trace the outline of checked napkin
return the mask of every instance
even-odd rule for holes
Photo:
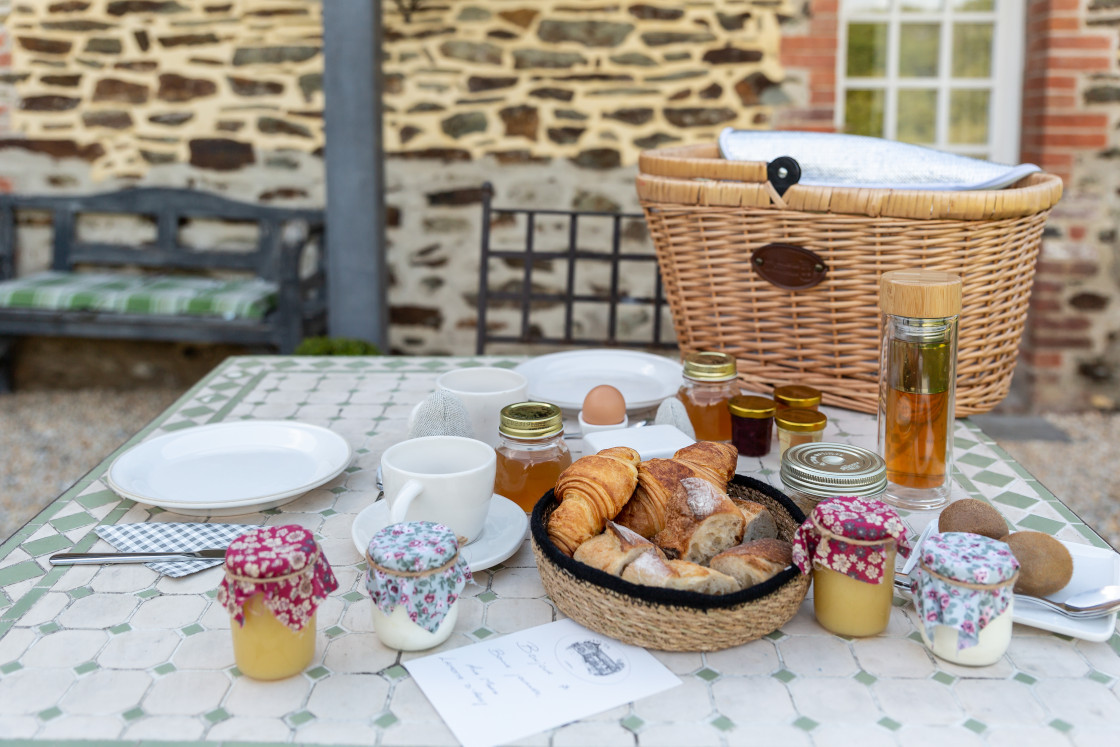
[[[193,551],[211,548],[226,548],[236,537],[258,527],[250,525],[203,523],[188,523],[159,522],[100,526],[95,529],[97,535],[123,552],[160,552]],[[222,559],[197,561],[174,561],[145,563],[148,567],[170,577],[181,577],[222,564]]]

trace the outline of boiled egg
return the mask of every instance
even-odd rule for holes
[[[580,415],[584,422],[591,425],[616,425],[622,423],[626,418],[626,404],[623,396],[617,388],[609,385],[599,385],[590,390],[584,400]]]

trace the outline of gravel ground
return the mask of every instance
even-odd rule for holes
[[[69,391],[24,391],[0,396],[0,523],[0,542],[9,536],[57,496],[148,423],[182,393],[177,389],[141,389],[124,392],[91,390]],[[1091,413],[1046,415],[1045,420],[1067,434],[1071,440],[1021,440],[1017,437],[996,439],[1012,455],[1115,547],[1120,547],[1120,486],[1115,451],[1120,439],[1120,414]]]

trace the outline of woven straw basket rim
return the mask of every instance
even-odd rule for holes
[[[547,536],[547,519],[558,504],[551,490],[535,506],[530,523],[533,550],[545,590],[561,612],[590,629],[623,642],[658,650],[687,651],[715,651],[745,643],[773,632],[795,615],[809,587],[809,578],[792,566],[764,583],[729,595],[713,595],[635,585],[572,559],[559,550]],[[729,494],[758,502],[769,508],[779,528],[779,536],[787,542],[806,516],[785,494],[753,478],[736,475],[728,486]]]

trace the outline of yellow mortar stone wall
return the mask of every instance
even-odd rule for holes
[[[794,14],[789,0],[720,0],[674,3],[479,0],[467,1],[388,0],[384,1],[385,147],[388,153],[466,160],[490,155],[520,161],[563,156],[599,168],[633,164],[640,150],[658,145],[710,141],[723,126],[767,127],[772,113],[767,94],[781,82],[779,18]],[[15,0],[4,24],[10,38],[18,101],[11,116],[11,131],[20,138],[75,142],[77,154],[91,162],[95,177],[140,178],[152,164],[181,163],[222,171],[240,169],[260,152],[318,152],[323,145],[321,70],[321,1],[301,0]]]

